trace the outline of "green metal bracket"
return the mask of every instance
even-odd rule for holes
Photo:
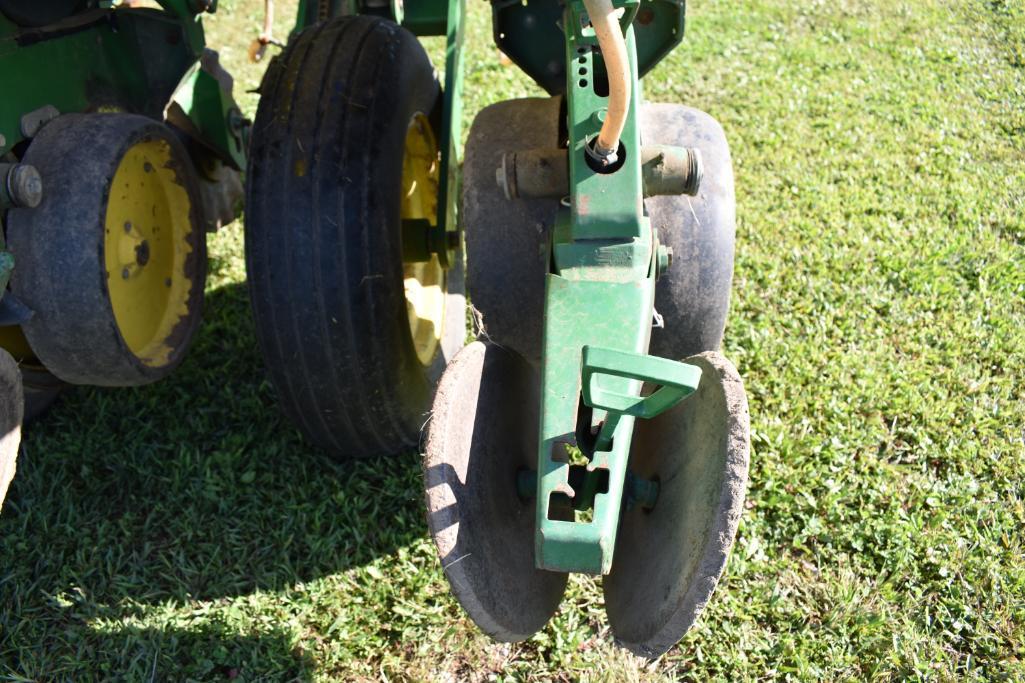
[[[496,45],[544,89],[552,95],[566,92],[567,84],[572,85],[572,59],[566,60],[561,47],[564,31],[562,0],[492,0],[493,32]],[[640,0],[628,9],[624,21],[632,25],[637,43],[637,60],[639,75],[643,76],[669,53],[683,39],[685,26],[685,0]]]
[[[226,92],[214,75],[209,72],[200,61],[196,61],[187,72],[174,92],[167,114],[169,121],[181,128],[199,143],[211,149],[223,161],[237,170],[246,169],[246,122],[230,94]],[[172,111],[176,106],[184,116],[184,120]]]
[[[465,0],[450,0],[447,8],[445,84],[443,90],[442,119],[439,143],[441,150],[440,176],[443,180],[439,187],[437,228],[445,234],[445,249],[438,254],[443,266],[448,267],[455,262],[459,245],[458,220],[457,212],[460,193],[460,155],[462,108],[463,68],[463,47],[465,35]]]
[[[582,382],[584,402],[591,407],[614,413],[647,419],[655,417],[676,404],[696,389],[700,380],[701,371],[698,367],[647,355],[641,355],[612,349],[584,346],[582,356]],[[654,393],[641,397],[616,393],[601,387],[599,378],[604,375],[632,379],[661,385]]]
[[[582,356],[582,402],[591,408],[606,411],[606,418],[602,423],[593,448],[597,450],[605,450],[611,447],[614,433],[620,419],[625,415],[645,419],[651,419],[674,406],[697,389],[702,371],[698,367],[661,358],[610,349],[584,346]],[[626,378],[659,385],[655,391],[647,396],[619,393],[602,387],[599,380],[601,376]]]
[[[652,418],[694,392],[701,374],[699,368],[646,355],[652,326],[659,245],[644,210],[638,110],[641,98],[637,67],[637,46],[632,21],[643,6],[638,0],[615,0],[614,5],[624,8],[625,37],[632,67],[633,91],[622,141],[622,164],[611,172],[600,172],[587,163],[585,146],[599,132],[607,105],[607,90],[601,86],[604,64],[581,0],[568,0],[563,17],[566,63],[570,66],[566,87],[570,196],[569,207],[560,210],[553,233],[553,272],[547,276],[542,371],[541,422],[536,480],[536,513],[535,562],[541,569],[602,574],[610,571],[623,499],[650,506],[657,496],[657,484],[628,478],[627,466],[635,418]],[[659,386],[653,394],[641,395],[645,382]]]

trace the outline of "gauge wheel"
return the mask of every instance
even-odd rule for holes
[[[253,129],[246,202],[246,254],[249,288],[260,348],[282,408],[309,440],[339,458],[391,454],[417,445],[435,386],[447,362],[465,342],[462,254],[445,270],[435,254],[416,262],[403,258],[404,226],[436,224],[440,160],[435,123],[441,99],[435,72],[425,52],[412,34],[391,22],[376,17],[356,16],[335,19],[306,29],[270,65],[261,86],[261,98]]]
[[[16,263],[11,282],[12,292],[34,312],[21,328],[33,353],[45,369],[66,383],[110,386],[142,385],[165,377],[182,361],[199,324],[205,277],[206,251],[199,191],[195,171],[182,144],[165,125],[141,116],[122,114],[69,114],[48,123],[31,142],[23,161],[36,167],[43,178],[44,197],[36,209],[11,209],[8,220],[8,244]]]

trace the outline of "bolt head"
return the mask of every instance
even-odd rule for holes
[[[28,164],[18,164],[11,169],[8,176],[8,190],[12,199],[18,207],[34,208],[41,203],[43,187],[41,176],[36,168]]]

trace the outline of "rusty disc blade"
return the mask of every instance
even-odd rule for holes
[[[9,485],[14,476],[21,436],[21,427],[23,418],[24,402],[21,373],[16,362],[7,351],[0,349],[0,505],[2,505]]]
[[[610,574],[603,581],[608,621],[618,643],[640,656],[655,658],[676,644],[693,624],[715,589],[733,543],[745,497],[749,458],[749,414],[743,384],[734,366],[719,353],[707,352],[685,359],[703,370],[698,390],[676,407],[651,420],[637,420],[629,464],[634,475],[659,482],[659,494],[650,511],[637,506],[623,512]]]
[[[523,640],[542,628],[557,609],[566,585],[567,575],[536,569],[534,562],[535,503],[518,496],[516,481],[519,470],[535,466],[538,429],[538,374],[519,355],[496,345],[477,341],[460,350],[443,375],[434,401],[425,456],[425,489],[429,527],[454,595],[475,623],[495,640],[513,642]]]

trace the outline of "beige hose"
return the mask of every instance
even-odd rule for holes
[[[265,0],[264,5],[264,14],[263,29],[258,38],[254,40],[249,49],[248,53],[250,61],[255,63],[259,62],[263,59],[268,45],[283,46],[280,42],[274,39],[272,34],[274,9],[273,0]]]
[[[618,151],[621,136],[626,122],[628,106],[631,95],[631,73],[626,44],[617,14],[613,7],[611,0],[584,0],[584,4],[595,31],[608,74],[609,98],[607,113],[595,146],[595,152],[601,157],[610,157]]]

